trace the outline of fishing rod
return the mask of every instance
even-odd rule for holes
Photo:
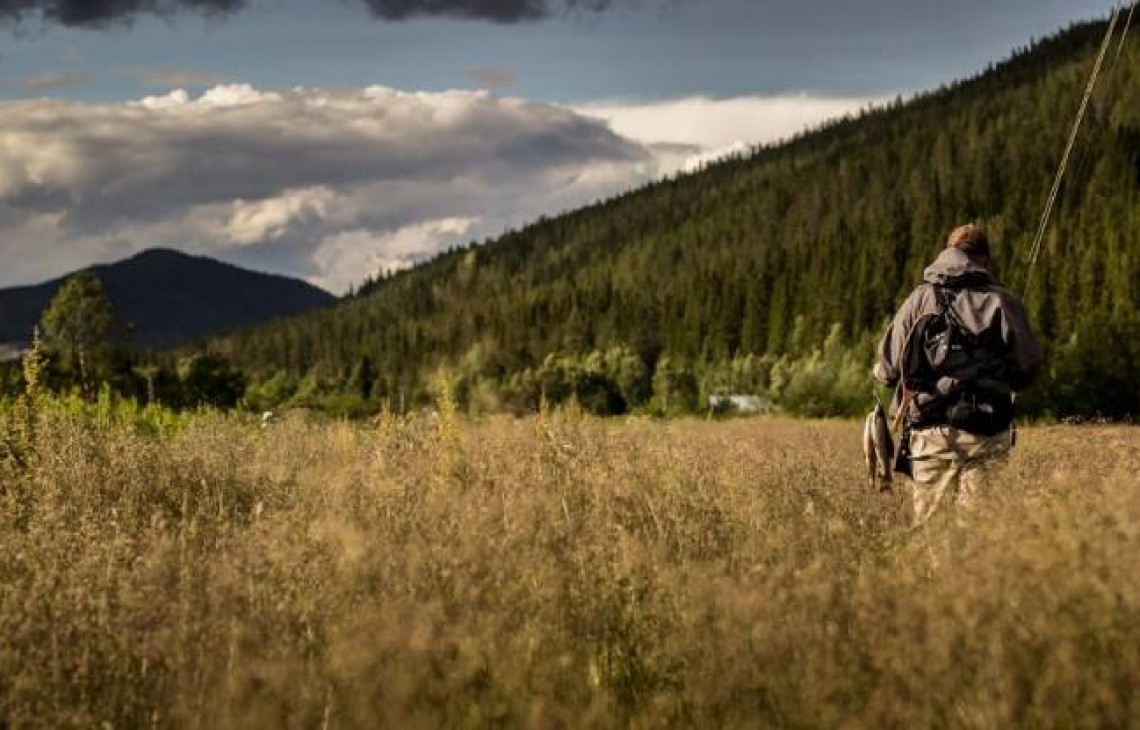
[[[1069,132],[1068,138],[1031,247],[1023,294],[1028,294],[1032,281],[1036,263],[1040,255],[1046,231],[1080,130],[1117,27],[1124,15],[1125,5],[1122,0],[1118,0],[1115,4],[1075,118]],[[864,448],[870,477],[874,485],[877,475],[876,466],[882,459],[881,453],[876,453],[883,439],[889,440],[902,428],[909,402],[913,396],[901,377],[895,391],[900,403],[894,418],[888,423],[878,402],[878,397],[873,386],[872,393],[876,403],[875,409],[865,422],[864,435]],[[1120,58],[1138,0],[1130,0],[1127,5],[1127,14],[1114,59],[1114,64]],[[904,447],[901,443],[899,456],[903,456]],[[904,361],[907,352],[904,347]]]
[[[1114,7],[1092,71],[1088,81],[1075,119],[1072,125],[1063,154],[1044,208],[1030,252],[1026,278],[1023,288],[1023,295],[1028,294],[1033,278],[1036,263],[1039,257],[1046,232],[1070,159],[1077,138],[1116,28],[1124,12],[1123,2],[1117,2]],[[1128,3],[1128,13],[1120,39],[1115,58],[1119,58],[1131,23],[1136,4],[1134,0]]]

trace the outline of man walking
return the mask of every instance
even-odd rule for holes
[[[951,232],[945,249],[924,272],[924,282],[913,291],[896,314],[879,347],[872,375],[886,386],[897,388],[891,414],[902,418],[912,464],[914,516],[916,526],[925,523],[945,500],[969,507],[979,489],[986,467],[1005,461],[1013,444],[1013,394],[1031,384],[1042,362],[1042,352],[1021,302],[992,276],[990,243],[983,229],[967,224]]]

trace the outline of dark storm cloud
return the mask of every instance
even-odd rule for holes
[[[81,27],[101,27],[131,21],[138,15],[147,14],[170,16],[185,12],[194,12],[212,15],[225,14],[244,8],[250,0],[0,0],[0,22],[17,23],[29,18],[38,18],[50,23]],[[600,12],[609,7],[614,0],[359,0],[376,18],[395,21],[418,17],[440,16],[508,23],[535,20],[560,12],[579,11]]]
[[[540,18],[548,12],[547,3],[543,0],[365,0],[365,3],[376,17],[391,20],[399,20],[417,16],[441,15],[468,18],[482,18],[500,22],[509,22]]]
[[[82,27],[98,27],[131,20],[139,14],[171,15],[186,11],[199,12],[210,14],[225,13],[239,9],[245,5],[245,0],[0,0],[0,21],[18,22],[30,17],[38,17],[50,23]]]
[[[496,22],[509,23],[538,19],[563,10],[582,10],[598,12],[604,10],[611,4],[610,0],[503,0],[363,0],[376,17],[391,20],[400,20],[418,16],[448,16],[462,18],[491,20]]]

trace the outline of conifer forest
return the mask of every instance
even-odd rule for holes
[[[1047,373],[1022,402],[1028,413],[1122,417],[1140,409],[1140,381],[1131,376],[1140,357],[1140,69],[1140,42],[1133,36],[1108,62],[1098,82],[1033,275],[1027,265],[1032,239],[1105,25],[1087,23],[1037,43],[972,79],[838,121],[789,141],[730,159],[436,258],[409,271],[377,275],[337,307],[212,341],[208,347],[251,374],[250,396],[266,403],[297,396],[344,407],[385,400],[405,405],[425,396],[440,375],[454,379],[462,402],[478,408],[534,410],[542,397],[557,402],[574,395],[596,413],[695,407],[704,393],[762,393],[789,410],[809,414],[853,413],[866,406],[871,352],[889,317],[939,251],[950,228],[967,221],[979,222],[992,234],[997,277],[1024,298],[1048,351]]]
[[[214,338],[193,348],[134,356],[133,371],[117,377],[120,390],[155,394],[169,405],[190,405],[177,373],[205,360],[221,370],[225,404],[241,401],[253,409],[303,405],[347,416],[375,413],[384,403],[402,412],[429,401],[441,378],[448,381],[463,407],[479,412],[534,412],[544,400],[556,404],[575,399],[591,413],[614,414],[636,411],[662,414],[703,411],[709,394],[756,393],[775,409],[806,415],[855,415],[869,403],[871,353],[892,312],[920,278],[954,226],[971,220],[985,226],[994,242],[996,275],[1024,299],[1047,350],[1047,371],[1021,400],[1021,411],[1033,415],[1123,418],[1140,411],[1140,381],[1132,376],[1140,353],[1140,54],[1135,34],[1107,55],[1032,276],[1028,252],[1105,26],[1087,22],[1035,43],[970,79],[829,123],[786,142],[762,148],[449,252],[402,272],[376,272],[334,307]],[[18,372],[8,369],[8,390],[18,391]]]

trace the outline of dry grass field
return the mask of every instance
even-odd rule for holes
[[[905,496],[872,494],[865,483],[854,422],[597,420],[562,414],[469,422],[444,410],[440,417],[386,418],[376,427],[288,418],[263,430],[246,417],[203,414],[151,429],[123,420],[44,406],[28,421],[10,408],[0,417],[9,441],[0,451],[0,725],[15,727],[537,727],[1123,727],[1140,722],[1140,431],[1125,426],[1024,428],[1018,453],[978,510],[910,532]]]

